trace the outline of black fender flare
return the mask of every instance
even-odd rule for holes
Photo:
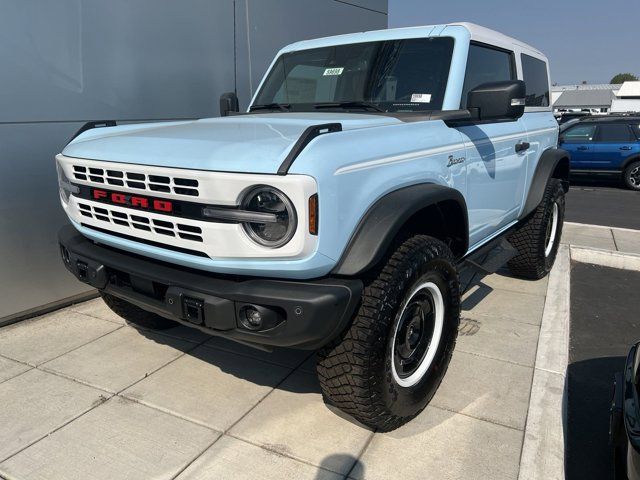
[[[468,250],[468,218],[466,202],[463,196],[458,190],[437,184],[426,183],[405,187],[388,193],[372,204],[363,216],[332,273],[338,275],[353,276],[365,271],[380,261],[403,226],[413,217],[422,210],[429,207],[437,207],[442,219],[442,225],[450,231],[457,233],[455,253],[460,259]],[[451,205],[455,206],[455,220],[449,212]]]
[[[557,148],[550,148],[543,153],[537,164],[527,196],[520,219],[524,218],[536,209],[542,200],[547,183],[552,176],[561,179],[563,183],[563,188],[568,191],[570,168],[570,155],[567,151]]]

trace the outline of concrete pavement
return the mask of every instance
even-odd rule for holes
[[[422,479],[426,478],[505,479],[563,478],[556,465],[562,458],[562,427],[559,421],[563,392],[563,355],[557,323],[569,321],[557,298],[547,297],[548,279],[534,282],[515,279],[503,272],[489,276],[465,295],[459,339],[450,368],[436,396],[424,412],[406,426],[387,434],[373,432],[323,403],[314,372],[314,358],[310,352],[283,350],[267,353],[208,336],[183,326],[159,333],[132,329],[97,299],[0,329],[0,441],[0,474],[10,479],[192,479],[283,478]],[[562,241],[589,245],[617,249],[620,231],[568,226]],[[568,279],[568,269],[559,261],[549,292]],[[627,249],[634,249],[637,235],[631,232]]]
[[[517,478],[547,280],[527,282],[495,274],[466,295],[459,341],[448,373],[431,405],[411,424],[388,434],[375,433],[323,404],[314,372],[314,356],[309,352],[280,350],[269,354],[180,327],[160,333],[137,330],[125,325],[97,299],[5,328],[0,331],[0,422],[10,428],[0,429],[0,473],[10,479],[219,478],[393,478]]]

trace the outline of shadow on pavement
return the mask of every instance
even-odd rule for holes
[[[625,361],[625,356],[597,358],[571,363],[568,367],[568,404],[566,449],[566,480],[581,479],[589,479],[600,480],[613,479],[613,457],[608,441],[609,417],[609,408],[613,392],[613,377],[616,372],[622,371]]]
[[[335,465],[345,465],[352,464],[351,471],[357,471],[363,474],[366,472],[363,464],[357,458],[350,454],[333,454],[324,458],[320,464],[321,469],[317,471],[314,480],[322,480],[335,479],[337,475],[326,470],[335,470]]]

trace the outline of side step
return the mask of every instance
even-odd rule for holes
[[[458,267],[461,287],[463,292],[467,290],[485,276],[496,272],[510,260],[518,254],[518,250],[509,243],[504,236],[499,239],[484,246],[461,261]]]

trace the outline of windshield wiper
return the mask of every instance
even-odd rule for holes
[[[357,108],[368,109],[379,112],[384,112],[384,110],[373,103],[369,102],[361,101],[347,101],[343,102],[334,102],[318,103],[314,104],[314,108],[319,109],[339,108],[348,109]]]
[[[250,111],[259,110],[279,110],[284,112],[288,112],[290,109],[290,104],[270,103],[269,104],[257,105],[253,105],[250,107]]]

